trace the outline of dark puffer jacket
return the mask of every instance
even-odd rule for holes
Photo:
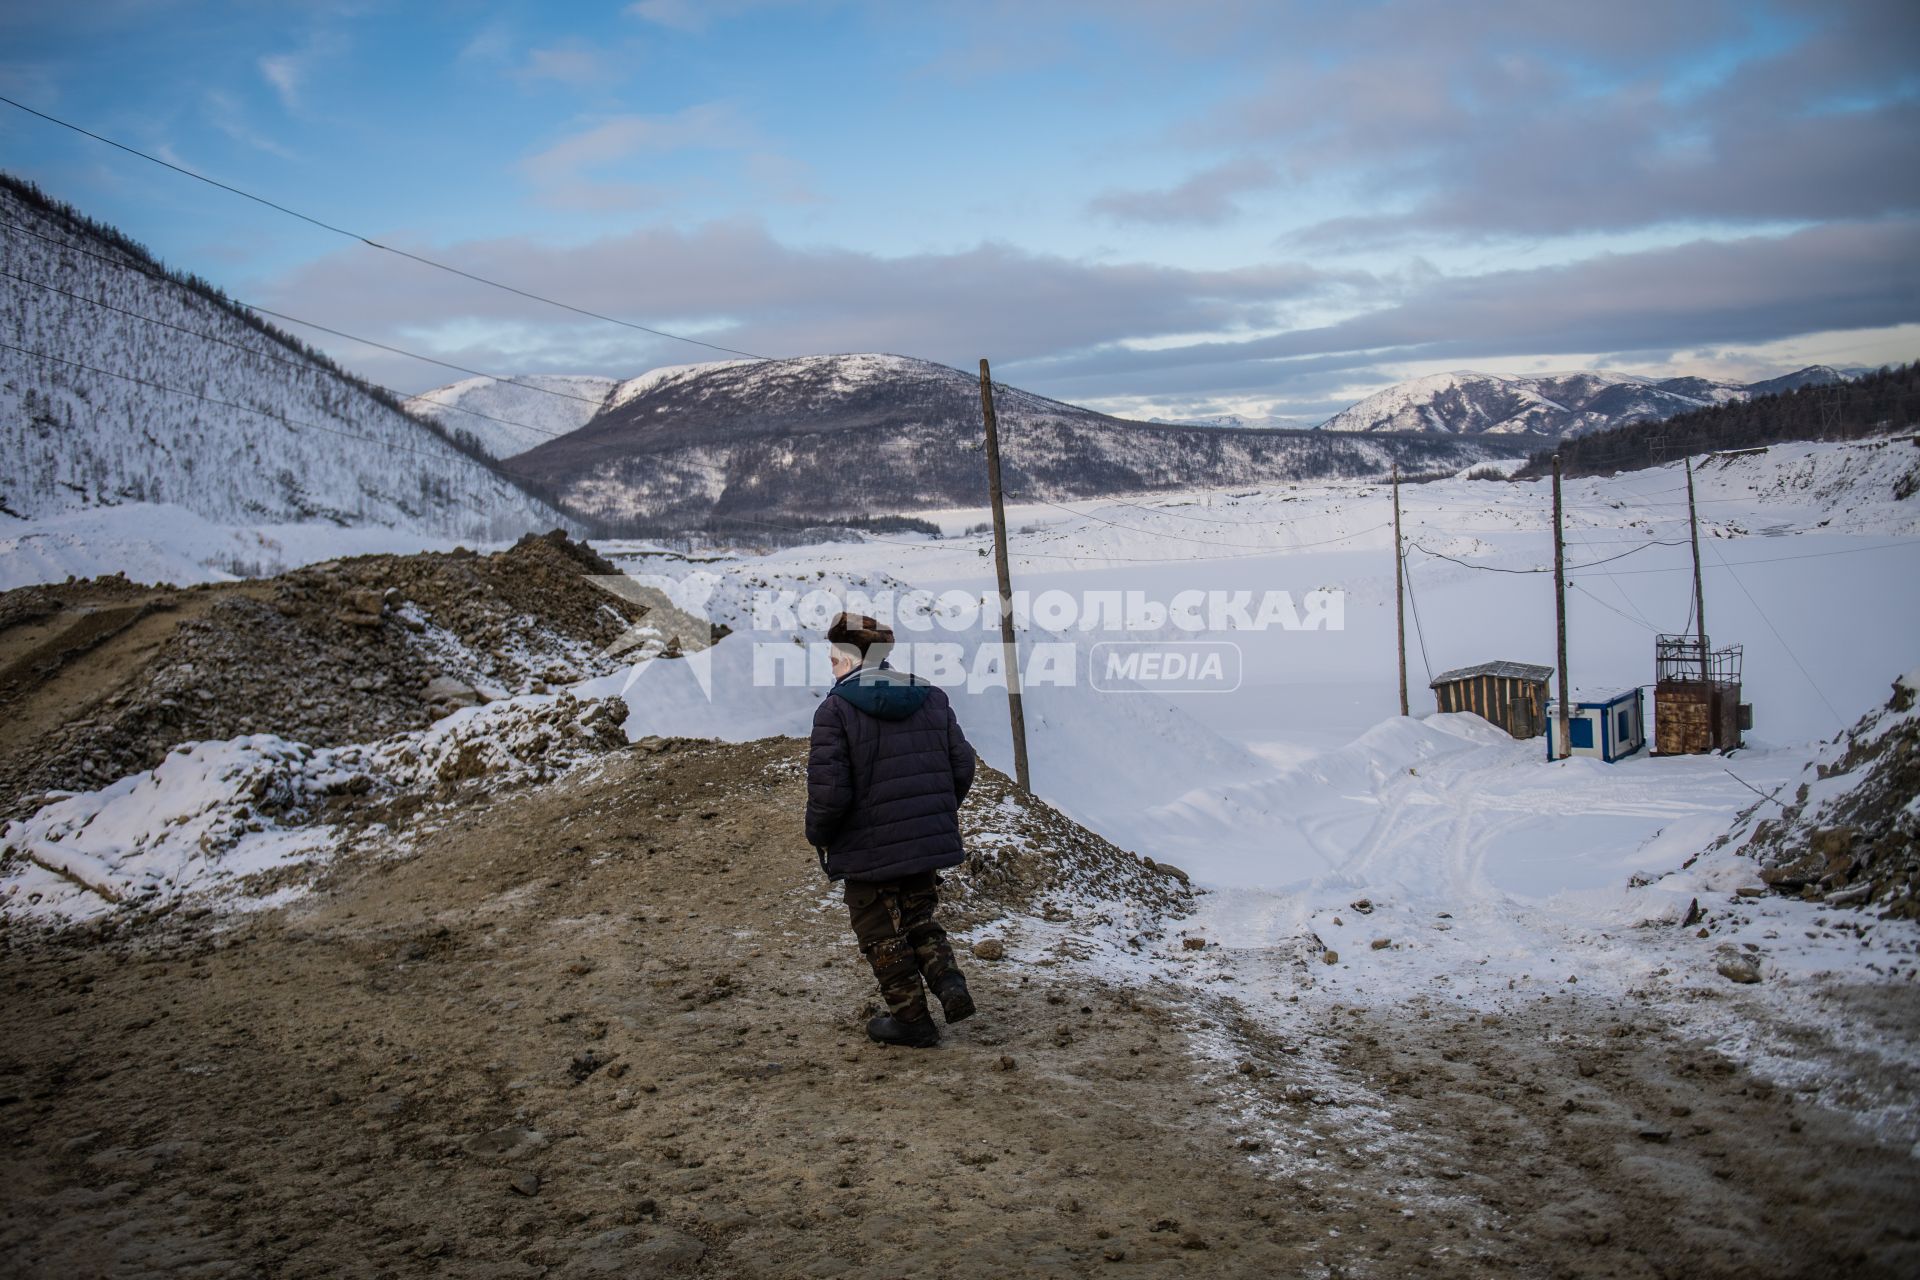
[[[831,879],[886,880],[959,864],[964,858],[957,813],[975,777],[975,753],[963,734],[944,691],[914,676],[883,667],[863,668],[838,682],[817,708],[813,721],[808,769],[807,839],[827,852],[825,868]]]

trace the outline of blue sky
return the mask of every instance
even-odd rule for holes
[[[1291,4],[1278,0],[941,5],[660,0],[621,5],[119,2],[9,8],[0,20],[0,93],[332,222],[582,306],[759,353],[886,350],[964,365],[985,354],[1008,381],[1124,413],[1322,415],[1397,378],[1455,366],[1519,372],[1576,366],[1757,377],[1816,361],[1873,364],[1920,355],[1920,10],[1909,3],[1553,5],[1521,0]],[[0,106],[0,163],[248,300],[490,371],[632,373],[713,353],[589,321],[405,264]],[[345,362],[408,392],[447,380],[432,367],[328,338]]]

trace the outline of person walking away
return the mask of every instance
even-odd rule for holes
[[[811,731],[805,830],[830,880],[845,880],[844,895],[860,950],[870,964],[889,1012],[868,1022],[867,1033],[876,1042],[930,1048],[940,1039],[926,999],[930,990],[949,1025],[971,1015],[976,1007],[937,916],[939,872],[965,860],[957,813],[974,779],[976,760],[943,689],[891,667],[885,660],[894,640],[892,631],[868,616],[841,613],[828,629],[835,683],[816,710]]]

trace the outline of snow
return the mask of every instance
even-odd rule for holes
[[[183,507],[211,524],[245,527],[322,523],[355,528],[381,527],[431,538],[498,541],[568,523],[559,513],[371,393],[250,322],[234,306],[170,280],[153,278],[154,266],[106,238],[88,233],[10,191],[0,191],[0,213],[31,233],[0,236],[0,318],[21,350],[0,351],[0,513],[36,523],[103,507]],[[164,529],[148,545],[169,546]]]
[[[30,860],[0,883],[0,900],[82,917],[107,911],[114,905],[174,896],[305,859],[327,843],[323,832],[287,830],[254,822],[247,801],[266,791],[277,773],[310,760],[313,750],[271,735],[256,735],[223,742],[182,745],[153,769],[125,777],[102,789],[55,800],[24,820],[8,824],[0,839]]]
[[[1764,384],[1746,386],[1700,378],[1674,378],[1660,381],[1633,374],[1598,370],[1509,375],[1460,370],[1412,378],[1365,397],[1321,424],[1322,429],[1345,432],[1414,431],[1469,434],[1512,434],[1532,431],[1563,435],[1648,418],[1665,417],[1685,410],[1742,399],[1774,388]],[[1618,387],[1632,391],[1602,409],[1589,407],[1604,393]]]
[[[604,410],[611,411],[669,382],[726,369],[760,363],[752,360],[726,360],[658,367],[638,376],[618,383],[607,395]]]
[[[9,857],[0,881],[0,906],[45,918],[80,921],[125,906],[157,907],[190,895],[216,893],[258,909],[286,900],[283,892],[245,898],[248,878],[335,855],[354,833],[324,820],[328,798],[348,793],[422,791],[436,801],[461,780],[483,776],[495,785],[532,774],[541,776],[593,753],[579,745],[595,733],[596,705],[568,695],[528,695],[455,711],[429,727],[373,744],[318,748],[267,733],[179,745],[160,764],[92,791],[51,797],[30,815],[0,828],[0,850]]]
[[[32,520],[0,519],[0,591],[37,583],[124,573],[131,581],[182,585],[268,575],[323,560],[354,555],[452,550],[459,540],[413,530],[383,526],[345,527],[326,522],[245,526],[218,524],[176,504],[131,503],[65,512]]]
[[[1864,935],[1832,928],[1831,906],[1738,892],[1758,885],[1755,866],[1721,837],[1764,816],[1764,794],[1793,786],[1834,749],[1821,745],[1885,699],[1890,679],[1920,664],[1920,595],[1896,587],[1920,566],[1920,500],[1895,497],[1920,466],[1910,440],[1781,445],[1696,466],[1710,637],[1745,646],[1744,698],[1756,707],[1749,744],[1732,756],[1546,761],[1541,741],[1517,742],[1473,715],[1433,713],[1426,673],[1497,659],[1552,663],[1551,499],[1545,483],[1452,479],[1403,487],[1412,717],[1397,716],[1390,489],[1374,481],[1273,485],[1022,508],[1012,514],[1011,561],[1016,591],[1137,592],[1164,602],[1187,590],[1344,592],[1342,630],[1130,631],[1126,639],[1211,639],[1238,645],[1245,669],[1234,693],[1099,692],[1086,677],[1099,630],[1024,628],[1023,644],[1070,644],[1077,678],[1071,686],[1029,685],[1026,709],[1035,790],[1045,800],[1122,847],[1184,869],[1206,891],[1184,928],[1217,944],[1196,955],[1171,938],[1136,956],[1105,949],[1087,963],[1194,984],[1230,980],[1245,1006],[1278,1020],[1298,1006],[1435,1004],[1490,1011],[1533,1000],[1643,1000],[1781,1079],[1810,1068],[1806,1041],[1856,1046],[1860,1039],[1820,996],[1833,982],[1911,982],[1920,938],[1910,923],[1880,922]],[[691,560],[651,547],[606,545],[617,562],[667,579],[675,602],[734,628],[720,643],[687,659],[652,659],[574,690],[627,699],[626,735],[804,736],[822,683],[773,688],[755,680],[756,654],[816,637],[792,627],[755,630],[751,599],[761,590],[992,592],[987,540],[976,536],[878,539]],[[1570,670],[1580,687],[1629,689],[1652,681],[1654,632],[1685,629],[1693,598],[1683,475],[1678,465],[1567,483]],[[148,875],[132,843],[176,813],[202,814],[195,796],[246,777],[251,755],[228,764],[180,764],[182,799],[154,798],[149,781],[50,804],[15,834],[84,874]],[[966,733],[996,768],[1013,766],[1003,689],[949,687]],[[1718,947],[1757,947],[1764,982],[1736,990],[1713,970]],[[1920,1134],[1911,1099],[1858,1102],[1889,1133]],[[1679,925],[1696,902],[1707,914],[1707,938]],[[965,529],[985,513],[941,512],[942,528]],[[1912,1057],[1920,1048],[1893,1041],[1871,1052]],[[259,861],[298,855],[268,841]]]
[[[1830,981],[1908,981],[1915,971],[1916,931],[1889,921],[1878,945],[1814,924],[1834,908],[1736,892],[1759,884],[1755,866],[1715,840],[1755,816],[1763,793],[1794,786],[1830,738],[1885,698],[1889,679],[1920,661],[1920,596],[1886,587],[1920,568],[1920,502],[1893,496],[1920,461],[1909,440],[1784,445],[1696,465],[1709,626],[1715,644],[1741,643],[1757,727],[1736,755],[1546,762],[1542,741],[1517,742],[1473,715],[1434,713],[1425,673],[1502,657],[1550,665],[1555,651],[1551,573],[1551,497],[1545,483],[1450,480],[1402,488],[1408,541],[1469,563],[1409,553],[1412,718],[1396,717],[1390,490],[1364,481],[1195,492],[1010,512],[1015,590],[1138,590],[1163,600],[1183,589],[1343,589],[1345,631],[1230,632],[1245,654],[1245,680],[1236,694],[1105,695],[1084,685],[1026,690],[1033,779],[1040,797],[1122,846],[1183,868],[1208,890],[1187,929],[1220,944],[1193,958],[1174,939],[1153,956],[1106,958],[1121,978],[1178,971],[1190,983],[1231,979],[1248,1007],[1285,1010],[1287,998],[1389,1007],[1430,1000],[1486,1011],[1533,999],[1647,1000],[1782,1077],[1801,1069],[1787,1027],[1811,1028],[1832,1044],[1849,1036],[1816,994]],[[755,688],[750,654],[755,641],[791,642],[792,633],[753,633],[740,603],[745,583],[844,588],[896,581],[931,590],[992,591],[988,542],[978,536],[814,546],[699,565],[734,633],[711,651],[711,699],[680,665],[655,661],[632,679],[628,732],[740,738],[804,733],[820,688]],[[1570,666],[1579,687],[1621,691],[1652,682],[1654,631],[1681,631],[1692,607],[1683,474],[1678,465],[1568,483]],[[1012,769],[1003,692],[949,687],[963,726],[988,761]],[[1760,947],[1765,982],[1736,992],[1713,970],[1716,947]],[[1071,640],[1084,652],[1101,634],[1028,632],[1028,642]],[[1678,927],[1695,901],[1709,914],[1710,937]],[[1889,1103],[1879,1120],[1907,1133],[1920,1117]],[[969,527],[985,513],[957,509],[936,518],[950,532]]]
[[[510,381],[484,376],[466,379],[421,394],[410,402],[415,411],[438,422],[451,433],[469,435],[488,456],[503,460],[578,429],[597,415],[620,384],[615,379],[586,375],[521,375]]]

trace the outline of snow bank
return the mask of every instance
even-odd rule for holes
[[[427,729],[368,745],[316,748],[268,734],[181,745],[156,766],[96,790],[52,798],[29,817],[9,823],[0,834],[0,909],[51,918],[81,919],[122,907],[152,908],[190,894],[213,891],[229,894],[251,877],[330,857],[367,817],[366,807],[404,795],[444,800],[469,780],[486,779],[489,785],[549,774],[623,742],[616,726],[625,710],[615,700],[589,701],[563,695],[524,697],[456,712]]]
[[[346,527],[331,523],[238,526],[214,523],[178,505],[134,503],[66,512],[28,520],[0,518],[0,589],[122,573],[135,582],[185,585],[273,575],[295,567],[329,559],[370,554],[452,550],[457,540],[405,529],[376,526]]]

